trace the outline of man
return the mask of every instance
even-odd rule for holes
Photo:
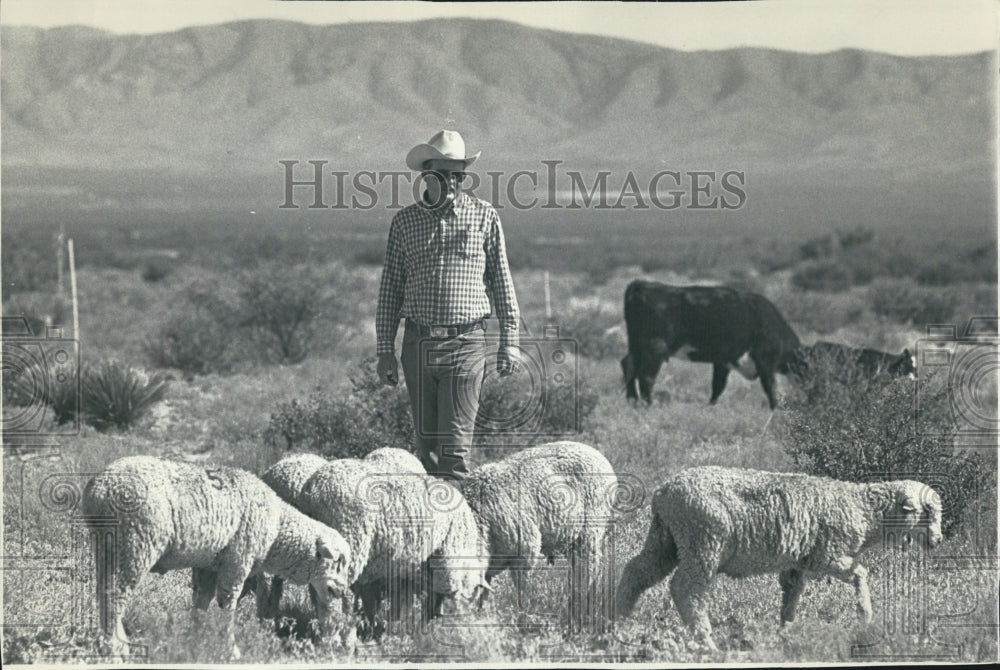
[[[467,476],[469,455],[487,362],[485,320],[493,310],[501,327],[495,368],[502,377],[516,371],[519,312],[506,254],[501,224],[496,210],[489,204],[459,189],[466,169],[482,152],[466,157],[465,143],[459,132],[443,130],[410,151],[405,160],[410,170],[421,171],[421,182],[426,185],[421,201],[402,209],[391,222],[379,294],[376,321],[378,376],[385,384],[398,384],[395,339],[400,318],[406,317],[401,357],[404,377],[412,408],[417,454],[430,474],[457,481]]]

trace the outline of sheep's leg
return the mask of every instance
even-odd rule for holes
[[[269,588],[264,575],[258,575],[258,587],[255,594],[257,598],[257,615],[260,620],[273,619],[276,630],[280,623],[280,603],[283,593],[284,579],[273,575]]]
[[[675,604],[682,620],[692,632],[697,640],[705,644],[712,650],[718,650],[711,638],[711,626],[708,615],[708,597],[714,576],[699,559],[689,560],[680,563],[670,583],[670,590]],[[700,553],[695,551],[693,556],[698,557]]]
[[[216,594],[218,575],[216,571],[210,569],[197,567],[192,569],[193,605],[196,611],[204,611],[208,609]]]
[[[833,567],[833,574],[839,579],[854,586],[857,599],[857,609],[859,617],[866,624],[872,621],[872,608],[869,589],[867,580],[868,572],[866,568],[854,562],[852,557],[844,557],[835,563]]]
[[[570,550],[571,574],[570,610],[571,630],[582,631],[589,625],[591,630],[596,629],[603,618],[597,608],[600,602],[601,552],[594,537],[588,533],[574,542]]]
[[[795,618],[797,605],[805,587],[806,577],[805,573],[799,570],[789,569],[780,573],[779,580],[782,590],[781,623],[782,627],[787,622],[792,622]]]
[[[677,551],[672,537],[661,525],[658,518],[654,516],[642,550],[625,567],[618,584],[616,598],[616,612],[618,616],[630,616],[637,601],[643,592],[660,582],[670,574],[677,565]]]
[[[419,590],[417,587],[418,583],[415,579],[399,576],[393,582],[393,590],[389,598],[390,620],[397,623],[397,625],[405,627],[406,625],[405,620],[409,617],[412,607],[413,598]]]
[[[216,598],[220,607],[228,612],[227,633],[227,642],[232,651],[231,656],[232,660],[238,660],[241,654],[235,642],[235,612],[238,602],[237,596],[241,593],[243,585],[250,574],[252,569],[252,559],[241,557],[239,561],[223,561],[219,571],[216,592]]]
[[[123,615],[139,582],[150,570],[162,554],[162,550],[153,546],[144,546],[141,542],[141,534],[120,530],[116,538],[97,536],[95,552],[97,594],[101,627],[108,638],[111,655],[118,659],[129,654],[129,641],[123,625]],[[123,546],[123,538],[128,538],[136,544]]]
[[[361,602],[362,620],[358,636],[363,639],[379,639],[384,632],[384,626],[376,627],[376,616],[381,604],[383,587],[379,582],[370,582],[357,585],[357,593]]]

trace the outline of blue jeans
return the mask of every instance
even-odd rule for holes
[[[407,328],[402,344],[401,363],[410,401],[414,425],[416,452],[428,473],[447,479],[459,480],[466,477],[470,468],[468,462],[474,435],[475,422],[487,363],[486,333],[481,328],[452,338],[421,337]]]

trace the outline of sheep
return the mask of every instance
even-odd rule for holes
[[[462,484],[462,491],[482,526],[490,559],[485,578],[488,585],[500,573],[509,568],[518,591],[522,591],[524,573],[537,558],[547,557],[550,563],[556,555],[568,555],[571,561],[574,592],[586,587],[591,603],[596,596],[606,532],[613,517],[613,502],[620,482],[607,459],[594,448],[577,442],[561,441],[527,448],[500,461],[484,464],[473,470]],[[484,590],[480,605],[487,595]]]
[[[389,574],[399,576],[390,598],[392,618],[400,618],[405,607],[404,595],[423,582],[423,572],[430,569],[432,580],[427,589],[433,594],[430,616],[440,615],[445,596],[472,598],[479,587],[485,588],[483,580],[486,564],[477,522],[460,492],[448,483],[428,475],[416,457],[401,449],[378,449],[362,459],[342,459],[329,462],[314,471],[297,495],[289,500],[298,509],[339,531],[351,547],[351,559],[348,565],[348,583],[360,599],[364,620],[362,627],[377,635],[376,614],[386,591]],[[276,580],[272,585],[273,598],[280,597],[281,584]],[[270,471],[264,474],[264,481],[271,480]]]
[[[274,490],[279,497],[290,504],[294,504],[305,484],[315,471],[327,464],[328,460],[318,455],[310,453],[296,453],[283,458],[270,467],[261,475],[261,479]]]
[[[795,611],[809,574],[829,574],[855,587],[859,616],[868,624],[872,616],[866,569],[856,559],[859,552],[882,541],[884,530],[926,531],[930,548],[941,541],[941,502],[936,492],[919,482],[910,480],[870,483],[853,483],[806,475],[707,466],[691,468],[676,475],[659,489],[652,500],[652,522],[642,551],[626,565],[617,588],[617,613],[628,617],[642,593],[677,569],[669,588],[682,620],[702,643],[714,650],[706,601],[715,574],[720,573],[736,577],[777,572],[783,596],[780,612],[781,625],[794,620]]]
[[[296,453],[283,458],[271,466],[261,475],[261,479],[273,489],[283,500],[297,507],[302,503],[302,490],[315,472],[332,461],[312,453]],[[425,472],[424,467],[414,455],[401,449],[391,448],[379,448],[366,455],[366,459],[380,465],[380,471],[386,474],[405,472],[421,474]],[[269,589],[262,584],[251,584],[249,579],[246,588],[267,596],[259,596],[258,614],[261,619],[274,618],[277,626],[280,619],[279,609],[280,599],[283,592],[283,580],[278,576],[273,576]],[[313,600],[315,596],[310,589],[310,596]]]
[[[340,534],[282,501],[268,486],[249,472],[227,467],[207,468],[145,456],[130,456],[115,461],[86,484],[81,506],[85,521],[97,535],[97,583],[101,620],[115,656],[129,653],[121,618],[137,586],[147,572],[162,574],[175,569],[194,568],[194,608],[207,610],[214,594],[220,607],[229,611],[232,621],[241,588],[247,578],[267,571],[292,582],[310,584],[316,592],[318,614],[324,619],[330,612],[332,602],[347,591],[347,566],[351,558],[349,545]],[[104,539],[110,521],[116,532],[111,550]]]

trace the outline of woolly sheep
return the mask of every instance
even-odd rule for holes
[[[590,598],[595,597],[607,527],[612,519],[612,506],[619,480],[607,459],[595,449],[587,445],[570,441],[562,441],[527,448],[500,461],[484,464],[474,469],[462,483],[463,494],[482,525],[490,558],[485,578],[489,585],[496,575],[509,568],[519,591],[522,587],[524,571],[539,557],[569,556],[572,563],[575,588],[582,586],[591,590]]]
[[[792,621],[809,573],[830,574],[855,587],[859,614],[867,624],[872,616],[866,569],[855,559],[859,552],[882,541],[884,531],[926,531],[930,548],[941,541],[941,502],[935,491],[919,482],[908,480],[872,483],[852,483],[801,474],[787,474],[709,466],[686,469],[663,485],[652,500],[652,522],[642,551],[625,566],[618,588],[617,607],[618,615],[629,616],[640,594],[677,569],[670,584],[671,595],[683,621],[700,640],[714,650],[707,610],[707,596],[716,572],[736,577],[777,572],[782,590],[781,623]]]
[[[327,464],[328,460],[318,455],[310,453],[298,453],[284,457],[269,468],[261,475],[261,479],[274,490],[281,499],[293,505],[309,478],[320,468]]]
[[[302,490],[315,472],[332,461],[312,453],[296,453],[283,458],[271,466],[261,475],[261,479],[273,489],[283,500],[297,507],[302,503]],[[426,470],[415,456],[405,450],[393,448],[381,448],[370,452],[365,459],[379,465],[382,473],[387,474],[406,472],[422,474]],[[278,618],[280,597],[283,591],[283,580],[276,575],[272,580],[270,588],[266,589],[263,585],[253,584],[250,589],[262,594],[266,593],[266,604],[259,606],[258,613],[261,618]],[[311,599],[316,597],[310,592]],[[259,596],[262,602],[265,596]]]
[[[432,616],[440,613],[445,595],[472,598],[477,587],[482,585],[486,562],[475,518],[460,492],[448,483],[428,475],[418,460],[406,451],[398,449],[379,449],[362,459],[342,459],[329,462],[316,470],[291,502],[303,512],[340,531],[351,547],[351,559],[348,565],[348,582],[361,600],[365,620],[371,631],[377,632],[375,616],[388,586],[387,575],[401,575],[400,583],[394,583],[391,601],[393,619],[399,617],[405,604],[401,596],[422,583],[424,570],[432,569],[432,581],[428,586],[433,595]],[[274,583],[273,589],[280,589],[280,583]]]
[[[194,607],[207,610],[214,593],[220,606],[233,613],[245,579],[264,572],[276,574],[294,583],[307,583],[315,588],[320,617],[328,615],[332,602],[346,593],[350,548],[341,534],[311,518],[281,500],[269,487],[249,472],[225,467],[206,468],[146,456],[135,456],[118,459],[86,484],[81,507],[86,521],[101,539],[112,519],[116,532],[111,556],[104,541],[98,541],[97,584],[102,621],[116,657],[129,651],[121,618],[133,593],[147,571],[162,574],[175,569],[194,568]],[[101,567],[114,565],[113,574]]]

